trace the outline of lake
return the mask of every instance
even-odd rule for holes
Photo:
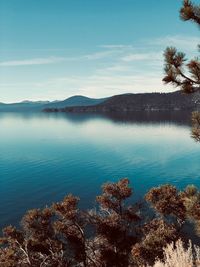
[[[108,116],[92,115],[29,113],[25,114],[15,113],[0,113],[0,194],[1,198],[0,205],[0,228],[13,223],[16,226],[27,209],[45,207],[53,202],[61,200],[66,194],[73,193],[81,198],[80,207],[85,208],[92,208],[95,204],[95,196],[100,193],[100,186],[107,181],[116,181],[123,177],[128,177],[134,189],[133,201],[140,199],[151,187],[166,183],[170,183],[182,188],[189,184],[200,185],[200,145],[190,138],[190,130],[189,119],[182,114],[163,114],[159,112],[145,114],[139,113],[128,116],[112,114]]]

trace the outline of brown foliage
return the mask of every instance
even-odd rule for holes
[[[6,227],[3,231],[3,236],[0,240],[0,266],[5,267],[13,267],[17,266],[24,267],[39,267],[37,266],[60,267],[82,266],[86,267],[135,266],[140,266],[144,264],[153,264],[158,256],[161,260],[163,256],[163,249],[167,244],[180,238],[183,233],[184,224],[188,221],[193,221],[196,225],[197,231],[200,224],[200,192],[193,186],[187,187],[184,191],[180,192],[173,186],[167,185],[151,189],[146,195],[145,199],[150,203],[154,211],[154,218],[146,217],[146,209],[144,215],[140,205],[127,206],[126,201],[131,195],[132,191],[129,185],[129,180],[125,178],[116,183],[108,183],[102,186],[103,194],[97,197],[97,201],[98,205],[95,210],[89,211],[83,211],[79,210],[78,205],[79,199],[71,195],[66,196],[63,201],[54,204],[47,208],[28,211],[22,220],[21,229],[19,230],[11,226]]]
[[[100,213],[95,216],[93,222],[96,227],[96,232],[99,239],[106,240],[107,246],[104,246],[101,250],[101,262],[104,262],[105,266],[128,266],[129,257],[126,255],[129,255],[132,246],[136,241],[136,229],[137,223],[140,219],[137,213],[137,206],[126,207],[124,201],[131,196],[132,192],[131,188],[129,186],[129,180],[125,178],[116,183],[108,183],[102,186],[103,191],[102,195],[97,197],[97,201],[100,206]]]
[[[141,242],[133,246],[132,250],[132,254],[139,266],[142,266],[147,264],[153,264],[156,258],[161,258],[162,260],[163,254],[163,247],[167,247],[165,246],[172,241],[176,241],[179,236],[178,230],[177,229],[175,225],[171,223],[171,224],[166,223],[164,220],[160,219],[155,219],[144,225],[143,230],[144,237],[141,241]]]
[[[175,216],[175,217],[181,221],[185,220],[185,214],[186,212],[182,197],[180,195],[175,187],[171,185],[165,185],[155,188],[153,188],[146,194],[145,199],[152,204],[155,209],[161,214],[166,216],[171,215]]]
[[[182,19],[186,21],[189,20],[190,20],[198,24],[199,26],[200,24],[200,5],[196,5],[189,0],[184,0],[183,2],[183,6],[180,11],[180,15]]]
[[[129,257],[126,256],[130,254],[131,247],[135,242],[135,230],[134,223],[139,220],[135,207],[126,207],[124,202],[132,193],[128,179],[123,179],[116,183],[109,183],[104,185],[102,195],[97,197],[97,202],[99,203],[98,212],[83,212],[78,209],[78,198],[71,195],[66,196],[63,201],[54,204],[50,207],[42,210],[38,209],[28,211],[22,220],[22,228],[20,231],[11,226],[5,228],[1,239],[0,262],[0,266],[66,266],[128,266]]]
[[[200,141],[200,113],[198,112],[193,112],[192,117],[192,123],[193,127],[192,132],[192,136],[196,141]]]
[[[170,83],[176,86],[181,88],[185,93],[191,93],[199,90],[200,86],[200,63],[198,59],[193,59],[190,61],[185,65],[186,60],[185,55],[184,53],[180,52],[177,51],[176,48],[172,47],[168,47],[165,52],[164,54],[165,60],[165,66],[164,70],[166,74],[166,76],[162,80],[166,83]],[[190,77],[184,73],[184,67],[187,67],[188,70],[191,75]]]

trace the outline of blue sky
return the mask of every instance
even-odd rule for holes
[[[86,95],[92,97],[103,97],[121,93],[152,92],[159,91],[166,92],[175,89],[162,84],[163,68],[163,52],[166,46],[175,46],[180,50],[186,52],[188,56],[197,56],[197,45],[199,41],[199,30],[195,25],[181,21],[178,16],[182,1],[177,0],[67,0],[0,0],[0,102],[13,102],[25,100],[48,100],[63,99],[76,94]]]

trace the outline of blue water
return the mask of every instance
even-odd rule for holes
[[[73,193],[81,198],[80,206],[84,208],[94,207],[95,203],[95,195],[100,193],[100,185],[107,181],[116,181],[122,177],[128,177],[134,189],[134,199],[140,198],[150,187],[165,183],[171,183],[181,188],[189,184],[200,185],[200,144],[195,143],[190,137],[190,129],[189,125],[171,121],[129,121],[98,116],[81,116],[77,115],[69,116],[61,114],[30,114],[0,113],[0,228],[9,224],[17,224],[27,209],[43,207],[47,204],[61,200],[67,193]]]

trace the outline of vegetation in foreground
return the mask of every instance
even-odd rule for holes
[[[157,260],[154,266],[155,267],[189,267],[200,266],[200,247],[196,246],[192,246],[192,244],[190,241],[187,247],[185,247],[183,241],[179,240],[175,243],[176,244],[172,243],[168,245],[164,249],[164,261]]]
[[[31,210],[23,217],[20,230],[10,226],[6,227],[3,231],[3,236],[0,240],[1,244],[0,253],[0,267],[7,267],[19,266],[24,267],[30,266],[34,267],[43,266],[55,267],[86,266],[92,267],[131,266],[159,266],[167,256],[166,251],[170,250],[169,244],[181,239],[187,251],[187,245],[192,235],[197,239],[200,232],[200,193],[195,186],[188,186],[184,191],[178,191],[173,185],[165,185],[153,188],[146,194],[143,204],[127,205],[126,201],[132,194],[132,190],[129,185],[129,180],[125,178],[116,183],[108,183],[103,185],[102,190],[102,194],[96,198],[97,204],[95,210],[83,211],[78,208],[79,199],[72,195],[66,196],[63,201],[56,203],[49,207],[42,209]],[[188,249],[192,251],[192,246]]]

